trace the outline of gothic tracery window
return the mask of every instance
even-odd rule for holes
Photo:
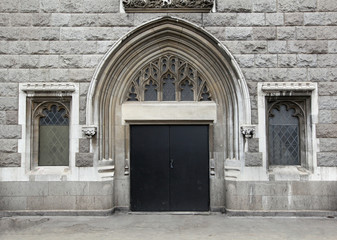
[[[171,55],[164,55],[152,61],[143,67],[136,76],[131,83],[126,96],[126,101],[209,101],[213,100],[208,85],[196,68],[186,61],[177,56]]]

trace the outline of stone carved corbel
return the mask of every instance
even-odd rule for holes
[[[95,126],[83,126],[82,128],[82,132],[84,133],[87,138],[91,138],[96,135],[97,131],[97,127]]]
[[[245,126],[241,126],[241,132],[245,138],[252,138],[255,133],[255,126],[251,125],[247,125]]]

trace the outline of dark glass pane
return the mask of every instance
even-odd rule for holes
[[[65,110],[63,109],[58,110],[56,105],[53,105],[50,110],[44,109],[43,113],[45,117],[40,118],[39,131],[39,160],[38,162],[39,166],[65,166],[69,165],[69,119],[65,115]]]
[[[135,89],[133,85],[131,88],[131,90],[129,94],[128,100],[126,101],[138,101],[137,98],[137,94],[135,93]]]
[[[167,75],[167,76],[168,77],[164,78],[163,85],[163,101],[175,101],[175,87],[174,78],[171,77],[171,75]]]
[[[153,83],[151,80],[148,86],[147,84],[144,95],[144,100],[147,101],[157,101],[157,94],[156,85],[153,85]]]
[[[206,86],[202,89],[201,97],[200,101],[209,101],[211,100],[210,95]]]
[[[192,88],[194,86],[190,85],[189,85],[188,81],[186,81],[181,84],[182,91],[181,89],[181,101],[192,101],[194,100],[194,96]]]
[[[285,105],[280,105],[280,111],[274,108],[271,112],[274,117],[269,117],[269,153],[270,163],[274,165],[300,165],[299,138],[299,119],[293,116],[295,111],[292,109],[287,110]]]

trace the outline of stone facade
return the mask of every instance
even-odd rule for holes
[[[110,111],[113,116],[104,125],[113,124],[113,130],[102,129],[103,121],[97,112],[98,102],[92,86],[101,79],[109,79],[103,75],[105,67],[115,69],[108,64],[115,63],[112,56],[125,41],[131,41],[134,33],[168,18],[168,25],[175,21],[189,31],[193,28],[201,37],[225,47],[216,49],[216,44],[202,43],[216,52],[220,52],[225,60],[233,82],[241,80],[248,88],[237,96],[249,96],[232,103],[233,112],[238,111],[245,119],[233,120],[233,128],[226,129],[225,111],[217,105],[207,107],[196,104],[190,114],[187,105],[182,106],[181,118],[161,115],[160,120],[214,121],[214,144],[211,156],[211,165],[215,173],[211,175],[211,210],[288,211],[304,210],[309,211],[319,210],[336,211],[336,198],[337,164],[337,2],[333,0],[310,0],[304,1],[282,0],[215,0],[211,12],[144,12],[126,13],[121,0],[1,0],[0,5],[0,211],[103,210],[129,207],[129,180],[128,130],[126,121],[136,120],[149,121],[157,116],[145,106],[134,107],[121,104]],[[265,97],[275,92],[287,91],[296,94],[305,92],[310,101],[310,118],[307,135],[307,163],[304,167],[275,169],[269,167],[267,162]],[[29,107],[26,100],[37,96],[48,97],[71,97],[70,164],[64,167],[34,169],[31,165]],[[245,138],[240,131],[240,125],[251,125],[255,127],[254,138]],[[266,82],[287,83],[288,88],[267,89]],[[89,136],[81,130],[87,127],[95,130]],[[47,89],[35,84],[31,89],[26,83],[47,84]],[[221,140],[228,145],[229,153],[225,153]],[[142,110],[147,111],[147,116],[136,116]],[[314,84],[303,91],[302,84]],[[104,139],[104,130],[113,132]],[[215,87],[214,92],[221,95],[220,87]],[[114,94],[111,99],[119,103]],[[71,88],[61,84],[73,84]],[[105,89],[98,84],[96,89]],[[233,144],[228,142],[232,135]],[[178,107],[172,104],[168,109]],[[101,109],[110,105],[101,105]],[[230,135],[225,131],[234,131]]]

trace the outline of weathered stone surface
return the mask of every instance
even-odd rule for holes
[[[40,55],[39,58],[39,67],[42,68],[58,68],[59,66],[59,56],[57,55]]]
[[[257,53],[266,53],[268,49],[267,41],[224,41],[223,44],[227,47],[228,47],[231,52],[234,53],[248,54]]]
[[[235,13],[207,13],[203,14],[203,22],[204,26],[236,26],[237,20],[237,14]]]
[[[297,57],[297,63],[298,67],[316,67],[317,65],[317,55],[315,54],[298,54]]]
[[[319,141],[319,146],[320,152],[337,152],[337,139],[335,138],[321,138]]]
[[[258,68],[260,69],[252,68],[243,68],[242,70],[247,81],[260,82],[264,82],[269,80],[269,69],[265,68]]]
[[[337,123],[337,110],[320,110],[319,113],[318,118],[319,116],[319,122],[322,123],[334,124]]]
[[[327,53],[328,51],[328,42],[326,41],[289,41],[288,44],[288,51],[292,53],[307,53],[314,54],[318,53],[320,54]]]
[[[277,30],[277,39],[280,40],[292,40],[296,38],[296,28],[294,27],[278,27]]]
[[[337,26],[326,26],[322,27],[320,26],[316,28],[317,32],[317,39],[322,40],[336,40],[337,38]]]
[[[256,12],[276,12],[277,8],[276,0],[252,0],[253,6],[253,11]]]
[[[268,52],[272,54],[279,53],[279,54],[283,53],[287,53],[287,42],[285,41],[269,41],[268,44]]]
[[[255,60],[255,55],[251,54],[247,54],[243,55],[235,55],[235,57],[237,60],[240,66],[240,67],[245,68],[249,68],[254,66]]]
[[[21,154],[19,153],[6,153],[0,152],[0,167],[20,167],[21,165]]]
[[[337,67],[337,60],[336,55],[322,54],[321,54],[317,56],[318,67]]]
[[[320,11],[337,11],[337,3],[336,1],[326,0],[316,0],[318,1],[317,8]]]
[[[14,14],[14,13],[10,15],[10,21],[11,25],[15,27],[17,26],[21,26],[26,27],[31,25],[32,23],[32,16],[31,14],[23,13],[25,14],[19,13],[21,14]],[[1,20],[1,16],[0,18]]]
[[[248,40],[252,38],[252,32],[253,28],[251,27],[244,27],[236,28],[230,27],[225,29],[225,36],[227,40]]]
[[[90,139],[84,138],[80,139],[79,140],[79,152],[82,153],[89,153],[90,151]]]
[[[303,13],[285,13],[285,25],[295,26],[298,25],[303,25],[304,20]]]
[[[69,26],[71,16],[70,14],[60,13],[54,13],[52,14],[51,15],[50,22],[50,26],[60,27]]]
[[[257,67],[268,68],[273,67],[277,67],[277,55],[275,54],[259,54],[255,56],[255,66]]]
[[[6,111],[6,125],[17,125],[18,123],[18,111]]]
[[[258,40],[272,40],[276,39],[276,27],[256,27],[254,28],[253,29],[253,39]]]
[[[18,12],[20,8],[19,9],[20,0],[2,0],[0,3],[0,12]]]
[[[256,152],[258,153],[246,152],[245,155],[245,166],[253,167],[257,167],[262,166],[262,153]]]
[[[219,12],[251,12],[252,10],[252,0],[221,0],[217,2],[217,8]]]
[[[40,0],[40,7],[41,11],[46,12],[57,12],[59,10],[60,2],[59,0]]]
[[[336,96],[337,94],[337,82],[321,82],[320,84],[319,82],[318,88],[319,92],[318,90],[320,96],[329,96],[333,95]]]
[[[237,16],[237,25],[240,26],[261,26],[265,25],[265,15],[262,13],[238,13]]]
[[[312,40],[317,39],[317,27],[296,27],[296,38],[300,40]]]
[[[266,13],[266,25],[270,25],[279,26],[284,25],[284,14],[280,13]]]
[[[98,14],[97,17],[97,25],[102,27],[111,26],[132,26],[134,22],[134,16],[133,14],[119,13],[114,13],[108,14],[110,13],[107,13],[103,14]],[[87,14],[83,16],[85,17],[89,14]],[[229,17],[229,18],[231,17],[227,16],[225,17]]]
[[[259,152],[259,139],[257,138],[250,138],[252,139],[248,139],[248,151],[251,152]]]
[[[311,68],[309,69],[308,70],[308,80],[314,82],[318,82],[322,81],[324,82],[328,80],[327,74],[327,70],[324,68]]]
[[[60,12],[83,12],[84,7],[83,6],[83,1],[71,0],[60,0],[59,2],[59,6]]]
[[[87,12],[118,12],[119,10],[119,1],[103,0],[98,0],[94,1],[90,0],[83,0],[84,11]]]
[[[337,109],[337,97],[333,96],[320,96],[319,99],[319,109],[322,110],[333,110]]]
[[[215,36],[216,38],[220,40],[224,40],[226,39],[225,36],[226,35],[225,32],[226,28],[222,27],[218,27],[210,26],[205,28],[208,32]]]
[[[303,11],[305,12],[310,11],[314,11],[316,8],[316,0],[303,0],[299,1],[285,0],[279,0],[278,3],[278,9],[279,11],[288,12]]]
[[[69,55],[63,56],[65,55],[61,55],[60,57],[59,55],[59,64],[61,68],[81,68],[83,64],[83,57],[79,55]]]
[[[0,153],[16,153],[18,150],[18,140],[16,139],[0,139]]]
[[[316,127],[316,133],[318,138],[336,138],[337,136],[337,124],[317,124]]]
[[[21,125],[0,125],[0,139],[20,139],[21,137],[21,129],[22,131]]]
[[[93,165],[93,153],[76,153],[76,161],[75,159],[76,163],[76,167],[92,167]]]
[[[0,97],[0,111],[17,110],[18,108],[18,104],[17,97]]]
[[[20,11],[23,12],[39,12],[40,3],[39,0],[20,0]]]
[[[290,81],[298,82],[302,81],[306,81],[307,77],[307,73],[306,69],[300,68],[270,68],[269,73],[269,79],[272,81],[285,81],[283,82]]]
[[[278,57],[278,66],[283,68],[294,67],[297,65],[297,56],[294,54],[279,54]]]
[[[18,84],[14,83],[3,83],[1,84],[0,93],[0,97],[16,97],[18,94]]]
[[[336,167],[337,165],[337,153],[335,152],[318,152],[317,155],[317,165],[320,167]]]

